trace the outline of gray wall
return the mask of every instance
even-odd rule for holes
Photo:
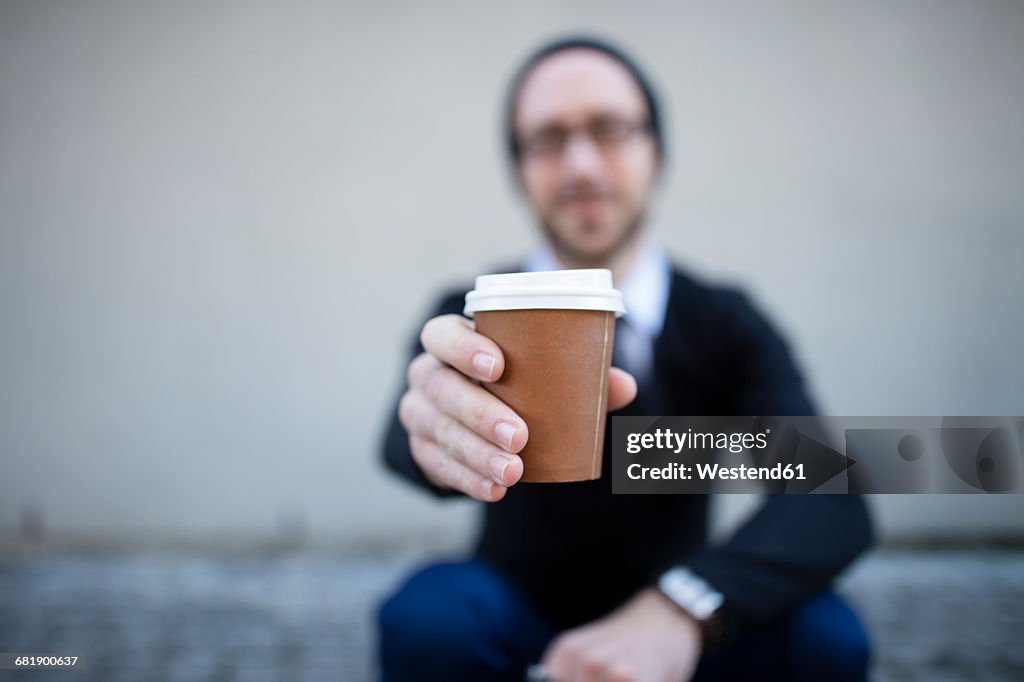
[[[825,411],[835,414],[1020,414],[1024,409],[1024,315],[1021,308],[1024,200],[1024,4],[1010,2],[724,3],[518,2],[486,6],[466,0],[440,4],[3,2],[0,18],[0,529],[12,530],[24,508],[42,508],[52,532],[115,538],[273,532],[280,524],[306,524],[317,538],[362,538],[435,529],[459,534],[471,521],[469,504],[438,505],[381,473],[374,447],[400,377],[406,345],[437,290],[530,249],[537,236],[508,182],[497,134],[501,86],[530,45],[568,29],[589,29],[621,39],[652,72],[669,106],[671,166],[651,226],[678,259],[702,274],[745,284],[790,337]],[[1019,531],[1024,497],[875,499],[886,534]]]

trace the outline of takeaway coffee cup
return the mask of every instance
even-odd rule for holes
[[[607,405],[607,376],[611,361],[616,317],[625,314],[621,293],[613,288],[611,272],[605,269],[579,269],[543,272],[487,275],[477,277],[474,290],[467,294],[464,312],[474,318],[478,332],[494,341],[503,352],[506,367],[499,381],[484,386],[523,417],[529,430],[528,443],[520,454],[524,465],[523,482],[560,482],[590,480],[600,478]]]

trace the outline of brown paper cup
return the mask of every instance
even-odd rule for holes
[[[523,482],[561,482],[591,480],[600,478],[607,408],[607,377],[612,355],[616,313],[621,313],[621,296],[612,296],[610,271],[584,271],[559,271],[580,278],[580,273],[603,273],[595,282],[607,287],[558,286],[559,273],[528,273],[520,275],[487,276],[511,278],[515,286],[503,299],[478,278],[476,291],[489,296],[467,297],[467,310],[474,315],[477,331],[495,342],[504,354],[505,369],[499,381],[483,385],[524,419],[530,432],[527,444],[520,454],[524,465]],[[523,295],[523,278],[533,276],[538,290],[548,294]],[[510,309],[483,310],[479,308],[504,306]],[[574,308],[570,305],[588,306],[592,309]]]

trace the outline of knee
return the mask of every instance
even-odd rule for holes
[[[454,569],[450,564],[429,566],[415,574],[397,591],[380,604],[377,614],[380,651],[387,658],[422,661],[426,658],[445,658],[465,644],[470,632],[451,600],[452,595],[442,587],[447,580],[446,574]]]
[[[793,679],[866,680],[871,654],[869,637],[858,616],[844,601],[834,594],[827,593],[808,602],[795,613],[791,622],[790,638],[791,646],[789,658],[794,669]]]

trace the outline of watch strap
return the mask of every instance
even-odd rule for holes
[[[702,647],[705,654],[720,648],[725,639],[724,596],[705,580],[684,566],[676,566],[664,572],[657,581],[657,589],[681,610],[698,624],[702,637]]]

